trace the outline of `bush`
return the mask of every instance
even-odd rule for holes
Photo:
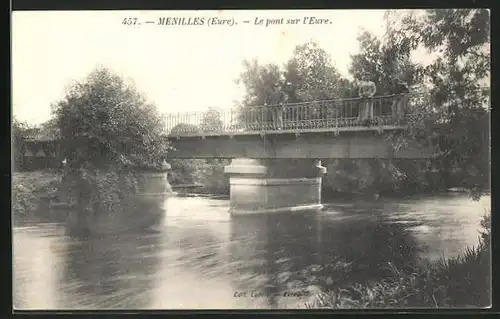
[[[138,170],[149,169],[156,169],[161,161],[165,159],[170,146],[166,138],[167,134],[164,121],[154,106],[146,101],[132,83],[128,83],[105,68],[96,68],[84,81],[76,83],[69,89],[64,99],[53,106],[53,112],[61,139],[62,154],[68,161],[63,180],[62,186],[69,200],[79,203],[81,209],[91,211],[103,209],[107,211],[117,210],[122,198],[127,194],[135,192],[138,179]]]
[[[173,169],[169,175],[169,181],[172,185],[179,184],[199,184],[203,186],[200,189],[201,192],[212,194],[224,195],[229,194],[229,177],[224,172],[224,167],[229,164],[230,160],[218,159],[211,160],[199,159],[174,159],[170,162]]]
[[[28,186],[23,185],[19,184],[13,187],[12,191],[13,195],[12,200],[12,208],[13,216],[17,219],[23,219],[36,208],[36,198],[34,194],[32,189]]]
[[[230,163],[230,160],[222,159],[174,159],[170,161],[172,169],[169,175],[169,182],[174,185],[177,184],[202,184],[201,191],[205,193],[214,194],[229,194],[229,180],[228,176],[224,174],[224,167]],[[193,125],[181,123],[172,128],[170,134],[173,135],[184,132],[213,131],[219,129],[223,124],[220,119],[220,115],[215,109],[211,109],[204,114],[200,127]]]
[[[37,217],[50,218],[49,213],[43,209],[39,210],[40,205],[44,199],[50,197],[52,193],[59,183],[60,176],[57,172],[43,171],[39,171],[35,172],[14,172],[12,180],[12,214],[14,222],[30,220],[34,218],[37,211],[43,215]]]

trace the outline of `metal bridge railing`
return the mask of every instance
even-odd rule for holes
[[[270,133],[286,130],[292,130],[298,133],[313,130],[355,127],[364,127],[372,125],[396,126],[401,125],[405,117],[422,111],[425,104],[425,96],[419,92],[405,95],[395,95],[374,97],[369,99],[358,98],[335,100],[327,100],[285,104],[280,107],[272,105],[244,107],[221,110],[210,109],[204,112],[191,112],[172,114],[166,114],[166,120],[167,128],[171,136],[188,136],[221,135],[235,133],[253,132]],[[397,103],[401,103],[401,112],[398,112]]]

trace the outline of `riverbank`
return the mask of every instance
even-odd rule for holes
[[[52,222],[62,222],[55,216],[51,216],[49,205],[49,200],[53,195],[60,181],[60,174],[55,170],[38,170],[40,171],[18,172],[13,172],[12,177],[12,214],[14,226],[28,219],[32,223],[47,221]],[[228,194],[216,194],[216,192],[210,192],[198,185],[195,188],[191,187],[183,187],[183,184],[179,190],[175,185],[172,187],[178,191],[178,196],[185,197],[205,197],[215,199],[224,199],[228,198]]]
[[[14,226],[24,220],[43,220],[49,218],[49,199],[60,181],[60,174],[52,170],[42,170],[44,171],[20,172],[13,172],[12,177],[12,215]]]
[[[479,246],[467,248],[464,253],[453,258],[439,260],[439,261],[405,271],[400,270],[390,264],[386,266],[392,275],[384,279],[376,282],[370,282],[364,285],[355,285],[348,287],[339,287],[334,290],[319,292],[312,301],[306,304],[306,308],[313,309],[323,308],[328,309],[362,309],[385,308],[448,308],[452,307],[469,308],[485,308],[491,306],[491,262],[490,239],[490,216],[486,215],[481,222],[480,241]]]

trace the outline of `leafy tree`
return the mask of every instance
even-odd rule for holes
[[[179,133],[188,132],[194,133],[200,131],[200,128],[198,126],[190,124],[180,123],[173,127],[169,133],[171,135],[175,135]]]
[[[229,194],[229,177],[224,172],[224,167],[230,164],[230,160],[226,159],[207,159],[199,175],[198,179],[199,183],[203,184],[203,190],[208,193],[217,194]]]
[[[380,95],[387,94],[391,78],[397,76],[408,83],[412,90],[429,92],[428,98],[416,99],[410,104],[415,112],[426,116],[413,115],[408,120],[409,128],[403,135],[393,134],[389,136],[395,149],[403,146],[410,140],[416,140],[423,144],[428,144],[429,140],[440,141],[441,155],[437,161],[423,165],[417,161],[407,162],[379,161],[375,170],[362,169],[362,161],[355,161],[349,165],[340,161],[331,164],[328,171],[334,171],[341,167],[351,171],[344,178],[352,177],[356,180],[370,181],[373,173],[380,177],[388,171],[392,172],[392,184],[394,188],[419,191],[438,186],[453,187],[451,175],[457,169],[462,172],[462,186],[472,191],[488,187],[489,175],[489,113],[487,109],[489,90],[487,83],[489,76],[489,16],[487,10],[455,10],[436,10],[397,12],[387,12],[386,17],[387,27],[385,37],[380,40],[368,32],[362,33],[359,38],[361,51],[353,56],[350,72],[357,80],[364,71],[370,72]],[[419,47],[424,47],[433,52],[440,52],[439,58],[427,66],[411,62],[411,53]],[[338,185],[351,185],[352,189],[360,189],[361,185],[355,185],[347,180],[339,183],[343,175],[339,174],[334,181],[324,184],[332,184],[334,189],[341,191]],[[436,183],[432,171],[440,171],[444,184]],[[441,123],[440,129],[436,130],[435,123]],[[381,183],[375,178],[371,183]],[[378,189],[385,188],[379,185]]]
[[[424,69],[424,82],[429,85],[431,107],[434,111],[434,122],[444,123],[439,133],[442,163],[445,174],[442,178],[447,179],[451,169],[458,168],[464,172],[463,178],[464,182],[463,186],[474,193],[488,187],[489,177],[489,101],[490,89],[489,85],[490,71],[490,18],[489,11],[485,9],[431,9],[417,13],[407,12],[400,18],[398,27],[390,29],[394,43],[410,51],[422,46],[430,51],[439,52],[438,58]],[[427,125],[427,131],[432,127]]]
[[[63,99],[53,106],[54,119],[61,137],[62,155],[69,159],[62,189],[67,189],[68,200],[78,203],[80,212],[95,213],[99,211],[112,212],[123,210],[124,198],[137,191],[137,168],[156,168],[160,161],[165,158],[170,147],[166,138],[165,123],[153,104],[149,104],[132,83],[128,83],[105,68],[96,68],[84,81],[75,83],[68,91]]]
[[[269,104],[269,98],[275,89],[284,93],[280,102],[288,104],[302,102],[311,102],[321,100],[334,99],[342,97],[347,80],[342,80],[338,72],[334,66],[328,53],[315,42],[310,41],[296,47],[292,57],[283,68],[275,64],[260,65],[257,60],[250,61],[244,61],[244,69],[236,83],[243,83],[246,90],[246,94],[240,106],[241,110],[240,122],[246,122],[249,126],[260,125],[271,120],[270,114],[265,110],[263,114],[254,114],[248,109],[253,106]],[[313,106],[313,112],[306,112],[302,110],[290,114],[285,111],[284,118],[307,120],[311,118],[320,118],[321,115],[326,116],[329,111],[328,105],[317,105]]]
[[[201,184],[203,192],[217,194],[229,194],[229,183],[227,175],[224,172],[224,167],[229,164],[229,161],[224,159],[171,159],[169,162],[172,168],[169,174],[169,181],[172,185],[185,184]],[[197,132],[201,130],[206,132],[219,130],[222,128],[223,122],[220,117],[220,113],[214,109],[210,109],[204,115],[200,127],[193,125],[181,123],[177,125],[172,129],[170,134],[175,135],[176,132]]]
[[[209,110],[203,114],[203,116],[201,120],[200,129],[205,132],[215,132],[222,131],[222,130],[224,126],[224,122],[222,121],[220,112],[213,108],[209,108]]]
[[[169,173],[168,178],[169,182],[173,185],[184,184],[193,184],[197,182],[197,177],[201,168],[205,161],[200,159],[170,159],[169,162],[171,165],[171,170]],[[200,130],[198,126],[184,123],[181,123],[172,128],[170,135],[175,135],[176,133],[191,132],[197,132]]]
[[[22,165],[22,159],[24,151],[24,139],[30,127],[26,122],[20,122],[17,118],[13,117],[12,121],[11,132],[11,140],[13,156],[13,162],[14,170],[16,171],[20,169]]]
[[[168,162],[171,164],[171,170],[169,173],[169,181],[172,185],[185,184],[192,184],[199,183],[200,181],[199,175],[206,161],[202,159],[172,159]]]
[[[243,84],[246,90],[246,93],[241,104],[245,107],[264,105],[267,101],[270,90],[273,85],[282,85],[281,72],[279,65],[273,64],[262,65],[255,59],[251,61],[245,60],[243,63],[244,70],[236,81],[237,84]]]
[[[241,84],[246,88],[246,93],[241,103],[238,105],[239,109],[237,114],[232,115],[233,124],[244,129],[247,129],[262,125],[267,122],[271,121],[272,117],[267,108],[262,108],[269,100],[274,87],[283,88],[282,73],[278,65],[272,64],[262,65],[255,59],[251,61],[245,60],[243,63],[244,70],[236,81],[237,84]]]
[[[419,66],[411,62],[408,51],[401,50],[394,45],[390,35],[383,39],[379,38],[367,31],[363,31],[358,38],[360,49],[358,53],[351,55],[351,64],[349,70],[355,81],[340,79],[340,96],[344,98],[353,98],[358,96],[357,83],[365,72],[370,73],[371,79],[377,84],[377,95],[389,95],[392,78],[397,77],[406,82],[411,87],[417,83],[421,73]],[[324,184],[326,188],[336,192],[347,193],[351,192],[376,193],[400,191],[408,191],[412,183],[410,177],[419,178],[417,163],[400,167],[393,161],[382,159],[372,160],[338,160],[328,164],[328,171],[336,173],[328,176]],[[382,112],[390,115],[392,100],[387,100],[382,105]]]
[[[340,74],[334,66],[329,54],[315,42],[309,41],[295,48],[292,58],[286,63],[284,75],[285,81],[288,85],[286,91],[290,97],[289,102],[304,102],[333,99],[338,98],[341,94],[342,86]]]
[[[150,104],[136,89],[133,84],[126,83],[123,79],[104,68],[98,68],[91,73],[85,81],[73,85],[66,94],[65,98],[52,107],[62,139],[64,155],[74,163],[91,163],[97,166],[117,163],[141,166],[160,161],[165,157],[170,147],[165,138],[166,134],[164,119],[160,115],[154,105]]]
[[[391,80],[396,77],[405,82],[410,87],[418,84],[422,69],[415,63],[411,62],[410,56],[410,52],[402,50],[394,43],[391,32],[386,35],[386,40],[380,39],[375,36],[368,31],[364,31],[358,38],[360,45],[360,52],[351,56],[351,65],[349,71],[355,79],[360,80],[364,72],[368,72],[371,76],[371,80],[375,82],[377,86],[377,95],[389,95],[391,83]]]

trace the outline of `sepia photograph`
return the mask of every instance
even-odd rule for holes
[[[320,10],[74,11],[12,11],[11,25],[12,268],[13,310],[98,310],[349,309],[486,309],[492,305],[490,113],[491,109],[490,10],[467,9]]]

